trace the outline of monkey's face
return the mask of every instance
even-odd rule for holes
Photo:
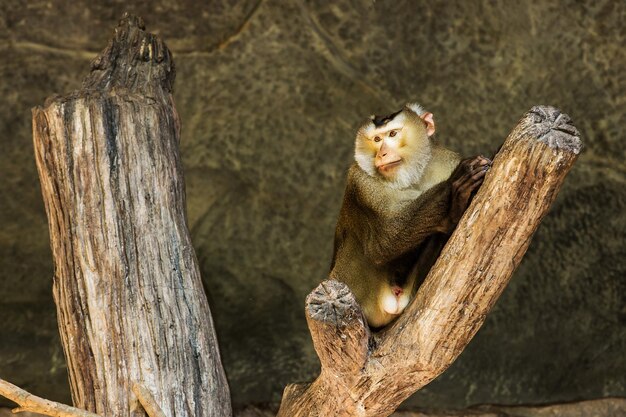
[[[417,115],[412,109],[406,107],[401,111],[388,116],[380,117],[374,116],[360,128],[357,134],[355,146],[355,158],[359,166],[371,176],[380,177],[396,188],[405,188],[419,181],[424,168],[430,159],[430,145],[429,136],[434,133],[434,124],[431,113],[426,113],[422,116]]]

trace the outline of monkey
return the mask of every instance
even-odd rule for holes
[[[407,306],[421,284],[469,204],[471,196],[480,186],[492,161],[480,155],[462,160],[459,154],[441,146],[434,141],[435,125],[434,116],[417,103],[409,103],[400,110],[387,116],[372,116],[358,129],[355,140],[354,161],[348,171],[346,188],[336,227],[330,278],[345,282],[353,293],[372,329],[380,329],[396,319]]]

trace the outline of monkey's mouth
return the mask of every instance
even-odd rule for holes
[[[389,162],[387,163],[378,165],[377,168],[380,171],[386,172],[402,164],[402,159],[397,159],[399,160]]]

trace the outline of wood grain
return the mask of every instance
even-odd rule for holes
[[[153,393],[155,401],[167,416],[227,416],[232,415],[228,387],[223,370],[210,311],[186,223],[185,188],[179,151],[180,125],[171,94],[175,71],[169,50],[159,38],[145,31],[141,19],[125,15],[107,48],[95,61],[82,89],[66,96],[49,99],[44,106],[33,109],[33,132],[37,166],[47,213],[55,269],[53,287],[60,331],[68,366],[73,401],[76,406],[102,415],[117,416],[144,416],[144,411],[131,392],[132,383],[139,382]]]

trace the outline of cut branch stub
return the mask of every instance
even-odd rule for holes
[[[154,395],[154,404],[168,416],[223,417],[231,415],[229,390],[222,366],[212,319],[187,226],[183,175],[178,146],[180,134],[179,120],[171,95],[174,72],[170,53],[158,37],[145,32],[140,18],[127,15],[121,21],[111,42],[94,64],[82,90],[46,101],[46,106],[33,109],[33,129],[35,153],[48,220],[54,263],[53,293],[57,307],[59,328],[67,362],[73,402],[78,407],[107,416],[145,416],[131,392],[131,382],[139,382]]]
[[[133,15],[125,14],[115,31],[114,37],[110,41],[107,47],[91,64],[91,74],[83,81],[83,90],[111,90],[117,88],[123,88],[131,92],[151,96],[171,93],[175,76],[174,64],[169,50],[162,39],[155,35],[145,31],[145,25],[142,18]]]
[[[544,143],[555,150],[559,149],[570,152],[575,155],[578,155],[582,149],[582,143],[578,129],[574,126],[570,117],[555,107],[545,106],[534,106],[528,113],[527,118],[529,119],[526,125],[526,133],[532,137],[536,137],[538,141]]]
[[[357,363],[340,365],[345,372],[339,376],[324,371],[334,356],[327,353],[343,343],[340,337],[357,329],[356,325],[346,326],[340,331],[318,321],[326,315],[306,314],[317,352],[321,352],[322,372],[312,384],[288,387],[285,391],[279,412],[279,417],[328,416],[343,416],[382,417],[390,415],[403,400],[443,372],[456,358],[479,329],[488,313],[502,292],[527,249],[533,234],[554,200],[565,177],[581,150],[582,144],[578,132],[567,116],[554,107],[535,106],[525,115],[505,141],[482,185],[411,304],[393,325],[383,332],[370,336],[370,348],[363,367],[361,354],[355,356]],[[326,311],[337,303],[327,298],[335,294],[346,300],[345,291],[328,292],[323,299]],[[348,312],[351,317],[360,315],[351,308],[336,310],[338,316]],[[321,286],[325,288],[340,286],[338,282],[328,281]],[[350,322],[350,318],[332,317],[334,323]],[[307,314],[312,307],[307,303]],[[320,286],[313,292],[320,293]]]
[[[354,373],[363,367],[367,357],[369,334],[369,329],[359,306],[346,284],[336,281],[324,281],[306,298],[306,316],[313,340],[315,349],[321,361],[323,370],[331,372],[338,375]]]

